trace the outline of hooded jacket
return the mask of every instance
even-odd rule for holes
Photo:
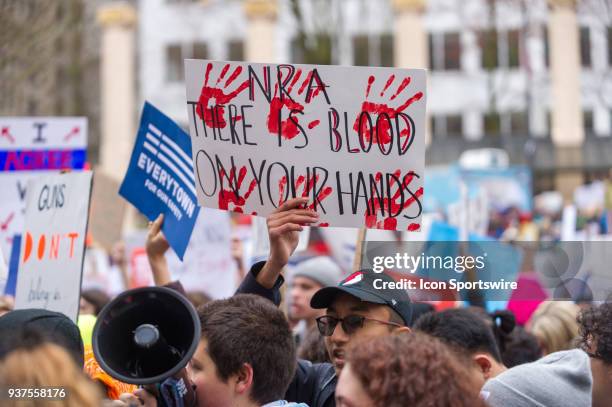
[[[583,351],[576,349],[567,351],[555,352],[537,361],[517,366],[488,381],[484,386],[481,393],[484,399],[490,407],[566,407],[590,407],[592,403],[592,375],[589,356]]]

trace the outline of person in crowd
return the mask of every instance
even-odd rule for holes
[[[211,297],[205,293],[201,291],[187,291],[186,296],[193,306],[197,309],[202,306],[211,301],[213,301]]]
[[[255,295],[237,295],[227,299],[212,301],[201,307],[198,311],[201,323],[202,337],[191,362],[198,407],[271,407],[282,406],[309,407],[303,404],[288,403],[282,399],[295,371],[296,365],[296,352],[291,330],[283,313],[267,300]],[[132,398],[122,397],[127,402],[137,398],[148,406],[156,405],[154,398],[143,390],[138,390]]]
[[[307,333],[303,341],[299,346],[298,351],[298,358],[315,363],[331,363],[327,350],[325,346],[324,337],[319,333],[318,327],[314,326]]]
[[[612,304],[607,303],[597,308],[585,309],[579,317],[580,344],[582,349],[573,349],[552,353],[537,361],[517,366],[488,381],[483,388],[482,393],[487,403],[492,407],[502,406],[507,407],[531,405],[536,406],[608,407],[612,398]]]
[[[0,388],[4,391],[2,405],[8,407],[24,406],[26,402],[6,394],[9,389],[25,389],[58,391],[57,398],[40,397],[34,402],[26,405],[68,407],[100,407],[102,400],[102,395],[99,388],[85,376],[81,370],[81,366],[76,364],[73,357],[65,348],[47,340],[44,333],[28,326],[27,328],[19,329],[12,332],[13,345],[8,353],[0,355]]]
[[[542,352],[536,337],[528,332],[521,326],[516,326],[507,339],[505,349],[502,353],[502,360],[505,366],[509,368],[538,360],[541,356]]]
[[[482,386],[487,380],[498,375],[506,369],[502,361],[500,352],[492,329],[479,315],[468,309],[448,309],[437,313],[429,313],[422,316],[415,322],[413,329],[428,334],[441,340],[448,345],[467,366],[472,377]]]
[[[110,301],[110,297],[103,291],[99,289],[88,289],[81,292],[80,307],[79,313],[82,315],[92,315],[97,316],[105,305]]]
[[[501,354],[503,354],[510,336],[516,326],[516,319],[514,314],[508,310],[498,310],[492,313],[488,313],[484,308],[476,306],[468,306],[466,309],[481,317],[485,324],[491,328],[499,350]]]
[[[19,329],[29,328],[38,330],[50,341],[64,348],[73,359],[77,366],[83,367],[84,362],[84,346],[78,326],[66,316],[60,313],[41,309],[22,309],[13,311],[0,317],[0,357],[12,350],[12,346],[16,346],[17,342],[11,340]]]
[[[580,347],[588,355],[590,363],[593,381],[592,390],[592,407],[598,407],[609,406],[612,399],[612,303],[608,302],[596,307],[594,306],[583,310],[579,316]]]
[[[526,325],[527,330],[537,338],[543,355],[573,348],[578,335],[579,326],[576,319],[580,310],[579,306],[571,302],[563,301],[545,301],[540,304],[530,318]]]
[[[337,381],[337,374],[343,369],[346,347],[356,340],[410,332],[409,326],[412,320],[412,305],[405,290],[376,289],[373,281],[379,279],[381,283],[396,282],[387,273],[355,272],[335,286],[322,288],[312,297],[310,304],[312,308],[326,310],[325,314],[317,319],[317,325],[332,363],[315,364],[299,359],[295,375],[285,395],[286,400],[305,403],[312,407],[329,407],[335,405],[334,393]],[[268,217],[267,222],[270,245],[270,252],[267,261],[257,263],[248,271],[236,294],[255,294],[271,301],[278,306],[281,300],[280,287],[285,282],[281,273],[298,244],[299,233],[305,225],[316,224],[319,216],[312,210],[303,208],[309,200],[305,196],[288,200]],[[175,284],[171,280],[163,254],[169,245],[161,232],[163,217],[150,224],[147,242],[147,252],[156,284],[170,286]]]
[[[440,341],[426,334],[416,332],[410,335],[393,335],[380,337],[367,341],[361,341],[350,347],[347,353],[346,364],[340,375],[336,391],[336,407],[401,407],[405,406],[418,407],[440,406],[457,407],[473,407],[484,406],[484,402],[479,397],[480,386],[465,370],[454,354]]]
[[[298,321],[297,327],[294,330],[298,344],[302,342],[308,331],[310,329],[316,326],[316,318],[324,315],[324,311],[319,309],[314,309],[310,306],[310,302],[314,294],[320,289],[327,286],[334,286],[341,278],[341,270],[337,264],[330,258],[326,256],[318,256],[303,261],[297,264],[293,269],[291,273],[290,288],[290,297],[289,314],[291,318]]]
[[[10,296],[4,295],[6,296],[0,296],[0,317],[8,313],[13,310],[14,306],[14,298]]]
[[[421,316],[428,313],[433,312],[435,312],[435,309],[433,305],[427,303],[419,302],[421,303],[413,302],[412,305],[413,307],[412,324]]]
[[[359,271],[344,279],[336,286],[322,288],[313,295],[310,304],[312,308],[326,310],[324,315],[317,319],[317,325],[324,340],[332,364],[313,364],[304,360],[299,360],[296,374],[285,396],[287,400],[306,403],[312,407],[327,407],[336,405],[334,395],[338,375],[344,367],[347,347],[357,340],[410,332],[409,326],[412,320],[412,309],[410,300],[405,290],[378,289],[373,286],[376,279],[381,283],[395,282],[388,274]],[[302,227],[318,223],[318,213],[304,208],[309,198],[295,198],[285,202],[267,218],[267,222],[270,245],[270,251],[267,261],[255,264],[247,274],[237,292],[257,294],[268,299],[278,305],[280,301],[280,287],[284,281],[281,272],[297,246]]]

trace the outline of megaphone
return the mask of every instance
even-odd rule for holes
[[[171,289],[163,287],[146,287],[125,291],[104,307],[98,317],[93,333],[92,344],[95,357],[102,369],[112,377],[122,382],[139,385],[159,383],[177,374],[187,365],[194,353],[200,340],[201,330],[199,318],[192,304],[181,294]]]

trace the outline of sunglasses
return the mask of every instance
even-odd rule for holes
[[[332,336],[338,323],[340,322],[343,330],[347,335],[351,335],[363,327],[366,321],[371,321],[392,326],[401,327],[402,325],[393,322],[380,320],[357,315],[350,315],[344,318],[338,318],[327,315],[316,318],[317,326],[319,331],[322,336]]]

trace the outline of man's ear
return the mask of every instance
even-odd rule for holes
[[[253,381],[253,369],[251,365],[245,362],[242,366],[234,376],[235,384],[235,391],[242,395],[246,395],[252,387]]]
[[[408,334],[412,332],[411,328],[406,326],[402,326],[397,328],[392,331],[393,334]]]
[[[486,381],[491,377],[492,371],[492,366],[491,357],[486,354],[482,353],[476,353],[473,357],[473,359],[476,364],[483,375]]]

